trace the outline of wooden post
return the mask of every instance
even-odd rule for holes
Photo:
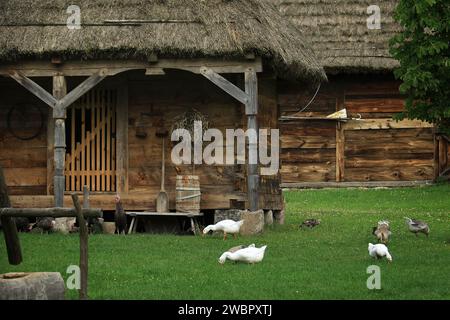
[[[9,217],[1,215],[0,220],[3,230],[5,240],[9,263],[13,265],[17,265],[21,263],[22,259],[21,248],[16,225],[13,219]],[[11,206],[6,183],[4,176],[2,167],[0,165],[0,208],[6,208]]]
[[[344,125],[339,121],[337,121],[336,128],[336,182],[340,182],[344,181],[345,159],[345,140]]]
[[[436,128],[433,129],[434,133],[433,135],[434,141],[434,150],[433,165],[433,169],[434,173],[433,176],[433,180],[436,182],[439,176],[439,145],[438,136],[436,133]]]
[[[88,186],[84,185],[83,188],[83,208],[85,209],[89,209],[90,206],[89,201],[90,192]]]
[[[128,83],[124,82],[118,91],[118,97],[116,109],[117,114],[116,123],[116,191],[120,193],[128,193]]]
[[[88,298],[87,293],[88,269],[88,232],[85,219],[84,218],[78,196],[77,194],[73,193],[72,196],[72,200],[76,211],[79,224],[80,236],[80,268],[81,274],[80,285],[81,287],[79,292],[79,296],[80,300],[85,300]]]
[[[441,174],[447,168],[448,162],[448,145],[446,140],[443,135],[438,137],[439,145],[439,174]]]
[[[47,195],[52,195],[52,189],[54,177],[54,142],[55,122],[53,116],[53,109],[47,108],[49,110],[47,120],[47,191]]]
[[[55,129],[54,134],[54,207],[64,207],[65,175],[64,171],[66,148],[66,134],[65,130],[66,108],[58,103],[57,103],[53,110],[54,126]],[[67,92],[67,88],[66,81],[64,76],[53,76],[53,93],[55,98],[59,100],[65,96]]]
[[[259,184],[258,151],[257,138],[256,141],[249,141],[248,150],[249,161],[247,167],[247,192],[249,208],[252,212],[258,210],[259,204]],[[256,134],[258,134],[258,124],[257,120],[258,106],[258,96],[257,75],[254,69],[248,68],[245,74],[245,91],[248,97],[248,99],[245,105],[245,111],[247,118],[247,130],[255,130]],[[256,161],[256,163],[251,163],[250,158]]]

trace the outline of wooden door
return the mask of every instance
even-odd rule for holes
[[[92,192],[116,192],[116,120],[117,90],[102,88],[89,91],[68,109],[66,126],[67,148],[65,167],[66,191],[82,191],[84,185],[87,185]]]

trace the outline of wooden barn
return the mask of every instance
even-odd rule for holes
[[[433,127],[429,123],[407,120],[396,122],[391,117],[403,110],[403,98],[399,93],[400,82],[393,77],[393,70],[399,63],[389,56],[389,39],[400,29],[392,17],[397,1],[387,0],[376,1],[355,0],[274,0],[284,17],[299,27],[311,45],[330,80],[319,88],[308,90],[292,81],[279,80],[277,88],[280,111],[285,120],[281,122],[282,150],[282,181],[284,187],[363,186],[383,185],[388,186],[410,185],[429,182],[448,171],[448,138],[435,134]],[[367,9],[374,3],[380,8],[380,29],[368,27],[368,19],[377,12]],[[343,108],[347,110],[347,120],[329,119],[325,117]]]
[[[81,191],[86,184],[91,191],[90,202],[92,207],[115,210],[114,194],[119,193],[126,210],[154,210],[161,182],[162,139],[156,133],[172,129],[175,119],[189,110],[195,110],[207,119],[210,128],[278,128],[278,103],[281,98],[284,113],[288,108],[289,87],[276,83],[281,79],[302,83],[303,87],[313,87],[326,79],[324,71],[316,61],[297,28],[281,15],[273,3],[250,0],[214,0],[208,1],[186,0],[131,0],[125,1],[79,0],[74,8],[69,0],[8,0],[0,2],[0,154],[0,165],[4,168],[13,207],[35,207],[70,206],[69,193]],[[280,175],[259,176],[257,165],[202,165],[194,167],[200,181],[202,210],[241,208],[282,210]],[[171,211],[175,209],[176,176],[193,174],[191,165],[175,166],[170,160],[170,138],[165,139],[165,188],[169,195]],[[309,123],[302,130],[330,132],[329,123]],[[328,142],[317,146],[327,152],[316,154],[326,162],[333,141],[321,133]],[[417,140],[421,149],[428,147],[428,130]],[[313,169],[323,178],[328,165],[319,164],[320,170]],[[425,165],[423,175],[428,178],[429,170]]]

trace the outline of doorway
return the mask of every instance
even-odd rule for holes
[[[66,191],[72,192],[77,191],[82,191],[84,185],[88,186],[89,190],[93,192],[115,192],[117,183],[116,178],[116,129],[117,89],[112,89],[101,88],[91,90],[83,96],[67,110],[66,133],[66,142],[65,175]]]

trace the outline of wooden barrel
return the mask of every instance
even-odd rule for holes
[[[176,212],[185,212],[200,213],[200,201],[201,197],[199,176],[194,175],[178,175],[176,178]]]

